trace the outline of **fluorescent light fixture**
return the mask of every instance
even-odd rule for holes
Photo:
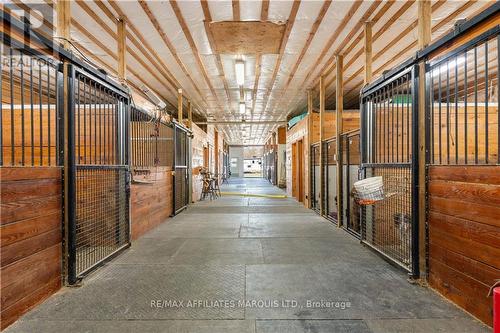
[[[237,60],[235,64],[235,66],[236,80],[238,85],[241,86],[244,84],[245,72],[245,63],[241,60]]]
[[[246,110],[246,106],[245,103],[240,103],[239,106],[239,110],[240,114],[245,114]]]

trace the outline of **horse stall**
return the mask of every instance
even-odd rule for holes
[[[481,34],[474,36],[462,36],[467,41],[452,50],[445,48],[436,50],[428,59],[426,75],[428,103],[426,112],[428,133],[428,185],[429,273],[429,284],[439,292],[486,323],[492,326],[492,301],[487,296],[489,289],[500,276],[500,195],[499,116],[498,105],[499,87],[498,83],[499,65],[499,28],[486,30],[480,28]]]
[[[412,125],[416,123],[414,118],[417,114],[415,99],[415,66],[412,62],[386,75],[381,79],[363,90],[361,98],[362,107],[361,132],[361,177],[365,178],[381,176],[383,181],[384,199],[363,206],[361,210],[361,241],[374,249],[415,276],[418,272],[417,249],[415,245],[418,231],[418,182],[417,172],[418,154],[415,148],[417,131]]]
[[[0,190],[1,280],[1,329],[6,327],[24,313],[57,291],[61,285],[63,197],[63,186],[60,153],[60,128],[58,122],[57,93],[57,84],[61,74],[58,70],[59,59],[44,56],[18,44],[13,39],[9,44],[3,39],[1,68],[2,76],[0,91],[1,95],[0,125]]]
[[[343,196],[337,194],[337,176],[338,160],[342,155],[337,153],[336,124],[336,113],[333,111],[325,111],[325,124],[329,124],[324,126],[324,137],[321,143],[319,141],[319,113],[312,113],[312,126],[313,132],[311,136],[310,155],[311,203],[311,208],[333,222],[338,223],[338,201]],[[359,110],[345,110],[342,115],[343,129],[346,133],[359,128],[360,116]],[[323,192],[323,199],[320,197]]]
[[[133,241],[166,220],[173,213],[173,201],[172,172],[174,145],[173,138],[174,131],[173,126],[169,124],[157,114],[135,107],[131,107],[131,120],[130,124],[131,140],[131,171],[132,175],[131,194],[131,234]]]
[[[359,238],[361,233],[360,226],[360,207],[357,203],[353,195],[353,184],[358,180],[360,164],[360,132],[359,129],[344,133],[341,136],[341,152],[340,157],[342,161],[342,195],[341,193],[343,212],[343,228],[358,238]]]

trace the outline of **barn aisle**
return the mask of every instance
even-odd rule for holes
[[[349,235],[292,199],[275,199],[260,197],[226,196],[213,201],[203,201],[191,206],[184,212],[156,228],[133,244],[131,248],[86,279],[81,287],[63,289],[9,327],[6,332],[233,332],[416,332],[487,332],[486,327],[430,290],[408,283],[405,274],[393,267]],[[222,191],[257,194],[284,194],[263,179],[230,179]]]

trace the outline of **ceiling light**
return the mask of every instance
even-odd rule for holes
[[[237,60],[235,64],[236,80],[238,85],[241,86],[244,84],[245,72],[245,65],[244,61],[240,60]]]
[[[239,110],[240,114],[245,114],[246,110],[246,106],[245,103],[240,103],[239,106]]]

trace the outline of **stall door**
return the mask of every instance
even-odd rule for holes
[[[189,202],[189,161],[190,157],[189,150],[189,135],[186,129],[177,124],[175,125],[174,144],[174,187],[174,216],[186,208]]]
[[[68,132],[67,180],[68,184],[66,191],[68,220],[67,227],[67,246],[68,258],[67,275],[69,284],[74,284],[87,273],[130,244],[129,207],[129,162],[128,158],[129,136],[129,104],[128,95],[118,87],[76,66],[67,65],[68,77],[68,116],[67,120]]]
[[[414,275],[418,275],[418,159],[417,133],[413,124],[417,124],[416,91],[416,66],[411,66],[397,73],[363,92],[362,97],[361,141],[362,165],[361,163],[363,177],[381,176],[383,180],[383,188],[385,199],[368,206],[362,208],[361,237],[364,243],[369,245]]]

